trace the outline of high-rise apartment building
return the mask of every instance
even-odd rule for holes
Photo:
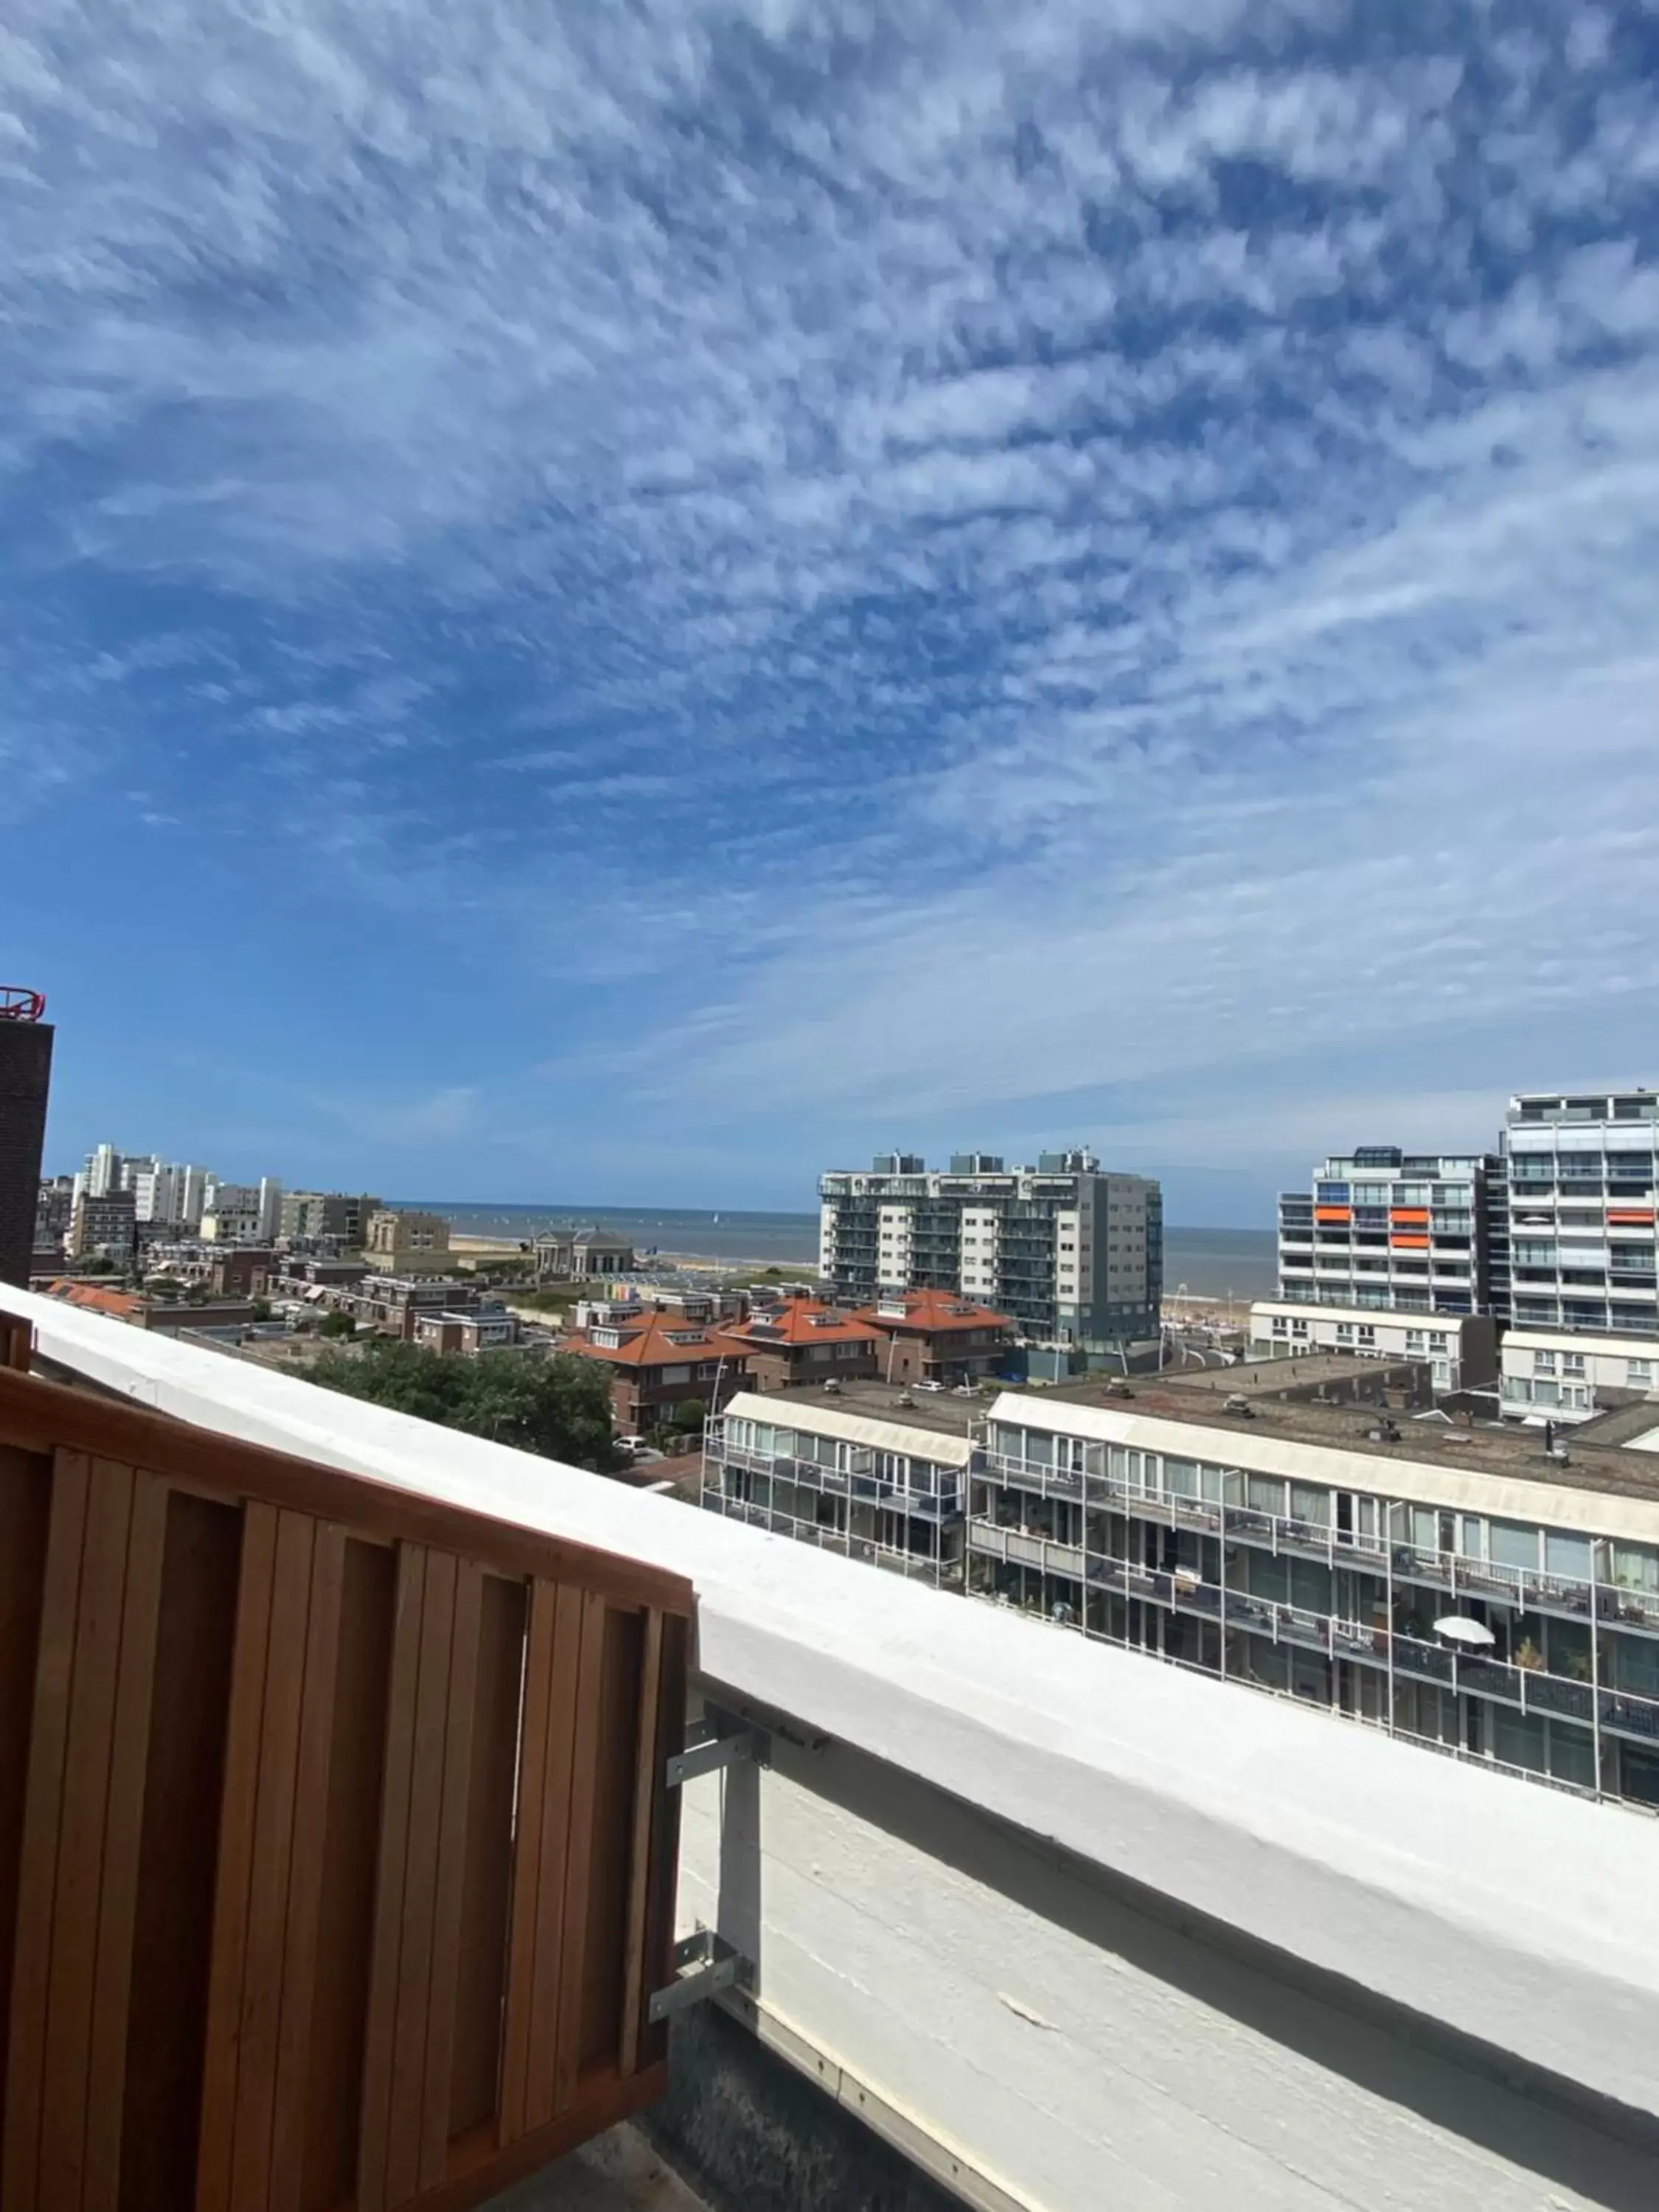
[[[1374,1146],[1327,1158],[1315,1171],[1310,1192],[1282,1194],[1279,1211],[1279,1300],[1337,1308],[1370,1308],[1465,1315],[1492,1310],[1489,1266],[1489,1186],[1501,1182],[1500,1163],[1485,1155],[1408,1154],[1396,1146]]]
[[[46,1002],[35,993],[0,988],[0,1281],[27,1287],[29,1279],[50,1079],[53,1030],[41,1018]]]
[[[948,1170],[929,1171],[921,1157],[896,1152],[876,1156],[870,1172],[832,1171],[821,1177],[820,1273],[837,1294],[866,1304],[908,1289],[955,1291],[1012,1316],[1025,1337],[1044,1343],[1097,1349],[1158,1335],[1163,1264],[1161,1189],[1155,1179],[1103,1171],[1091,1152],[1078,1149],[1040,1155],[1035,1167],[1006,1167],[998,1156],[976,1152],[953,1156]]]
[[[1655,1212],[1659,1155],[1659,1095],[1650,1090],[1593,1095],[1521,1094],[1510,1099],[1504,1139],[1510,1314],[1516,1326],[1553,1328],[1650,1338],[1659,1334],[1659,1280],[1656,1275]]]

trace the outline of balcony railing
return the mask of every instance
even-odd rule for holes
[[[817,1462],[783,1455],[765,1455],[717,1439],[705,1444],[705,1464],[731,1468],[773,1479],[779,1479],[831,1495],[848,1496],[880,1504],[889,1510],[939,1521],[957,1517],[963,1509],[961,1487],[954,1484],[933,1492],[913,1488],[869,1471],[848,1471],[826,1467]]]
[[[1604,1624],[1659,1634],[1659,1590],[1583,1579],[1492,1563],[1368,1534],[1346,1532],[1302,1518],[1140,1488],[1121,1477],[1051,1468],[993,1451],[987,1454],[986,1476],[1046,1496],[1103,1508],[1121,1506],[1140,1519],[1249,1543],[1274,1552],[1370,1573],[1422,1583],[1457,1595],[1588,1620],[1593,1613]]]

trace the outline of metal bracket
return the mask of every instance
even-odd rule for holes
[[[678,1787],[705,1774],[726,1769],[738,1761],[750,1760],[759,1766],[769,1765],[770,1734],[717,1708],[709,1707],[700,1727],[691,1732],[684,1748],[667,1759],[665,1775],[668,1787]]]
[[[732,1986],[746,1986],[752,1981],[752,1966],[732,1944],[712,1929],[701,1928],[676,1944],[672,1956],[677,1979],[649,1997],[647,2010],[649,2021],[657,2023]]]

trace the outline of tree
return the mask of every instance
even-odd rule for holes
[[[335,1311],[325,1315],[320,1325],[319,1334],[330,1339],[352,1339],[356,1333],[356,1322],[350,1316],[343,1312]]]
[[[252,1316],[256,1323],[270,1320],[272,1310],[270,1301],[267,1298],[261,1297],[252,1300]]]
[[[511,1353],[470,1355],[439,1352],[386,1340],[372,1339],[358,1359],[326,1352],[312,1367],[309,1378],[326,1387],[446,1426],[599,1472],[613,1472],[623,1462],[613,1438],[607,1371],[599,1364],[564,1355],[540,1361]]]
[[[684,1437],[700,1437],[706,1425],[709,1409],[706,1402],[700,1400],[690,1399],[680,1403],[670,1417],[667,1425]]]

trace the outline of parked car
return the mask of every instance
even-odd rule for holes
[[[617,1437],[616,1441],[620,1448],[636,1456],[648,1449],[647,1440],[643,1435],[631,1434]]]
[[[945,1387],[941,1381],[935,1379],[925,1379],[916,1382],[915,1389],[928,1393],[942,1393]]]

